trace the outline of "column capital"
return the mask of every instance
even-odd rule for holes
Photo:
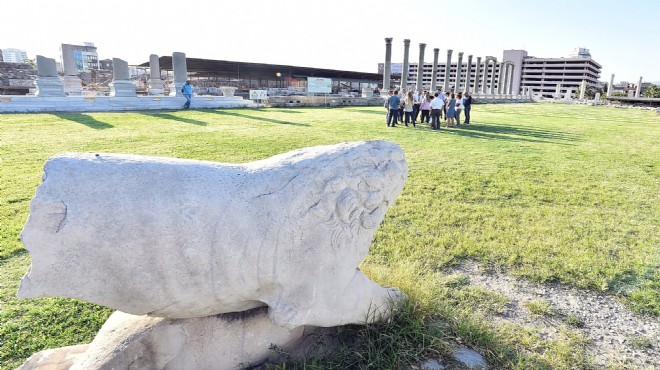
[[[450,55],[452,54],[453,50],[451,49],[447,49],[447,54]]]
[[[419,43],[420,50],[421,49],[422,49],[426,47],[426,43]]]
[[[409,45],[411,40],[409,39],[405,39],[403,40],[405,45]]]
[[[394,38],[388,37],[390,38],[385,38],[386,45],[387,44],[391,44],[393,39]]]
[[[439,48],[434,48],[433,51],[435,54],[438,54],[440,50]]]
[[[463,52],[459,52],[458,55],[460,57],[461,57],[465,54]]]

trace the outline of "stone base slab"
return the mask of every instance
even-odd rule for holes
[[[109,97],[105,96],[91,97],[77,96],[55,97],[21,96],[0,96],[0,113],[69,112],[129,111],[146,110],[166,110],[181,109],[186,101],[184,97],[173,97],[167,96]],[[191,109],[256,107],[255,102],[239,97],[194,96],[192,100]]]
[[[38,77],[36,81],[36,95],[42,97],[62,97],[66,96],[64,89],[64,85],[62,80],[58,77]]]
[[[108,84],[111,90],[110,95],[112,97],[137,97],[135,85],[131,81],[125,80],[116,80]]]

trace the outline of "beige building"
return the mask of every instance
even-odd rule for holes
[[[582,81],[586,81],[587,86],[598,85],[602,66],[591,58],[588,49],[578,48],[573,54],[565,58],[538,58],[531,56],[524,50],[504,50],[502,59],[497,61],[494,69],[492,61],[486,65],[484,61],[486,57],[481,57],[481,63],[477,69],[477,56],[472,56],[472,65],[469,69],[470,75],[468,79],[467,55],[462,62],[460,86],[458,90],[465,91],[468,83],[470,92],[490,94],[492,83],[495,94],[510,90],[514,94],[528,93],[541,95],[547,97],[553,97],[559,86],[559,90],[562,95],[569,90],[576,92]],[[433,64],[425,61],[423,71],[423,85],[426,90],[431,86]],[[408,69],[409,73],[407,81],[408,88],[415,88],[417,79],[418,63],[410,63]],[[449,90],[456,90],[457,65],[455,55],[449,73]],[[446,62],[439,62],[436,80],[436,86],[444,86],[446,66]],[[512,72],[500,79],[501,63],[507,63],[512,67]],[[508,81],[509,86],[504,86],[501,90],[499,85],[501,81]],[[475,81],[477,72],[479,72],[479,82]],[[486,81],[486,88],[484,93],[484,81]]]

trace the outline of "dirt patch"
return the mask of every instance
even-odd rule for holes
[[[485,271],[476,264],[466,264],[452,269],[450,273],[466,275],[472,285],[502,294],[509,300],[503,313],[497,315],[498,319],[533,328],[543,336],[551,339],[556,337],[562,328],[571,327],[582,331],[591,343],[588,350],[598,368],[614,364],[634,369],[660,368],[660,319],[636,314],[626,307],[614,297],[596,292],[552,284],[539,284],[513,277],[501,271]]]

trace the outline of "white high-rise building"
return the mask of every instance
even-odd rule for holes
[[[7,48],[5,49],[1,49],[3,62],[8,63],[23,63],[28,60],[26,52],[22,50],[13,48]]]

